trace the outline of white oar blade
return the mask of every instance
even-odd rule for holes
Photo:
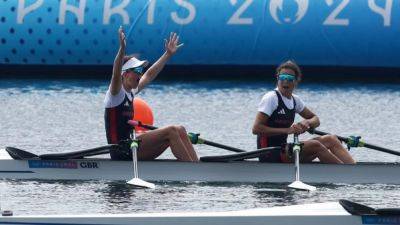
[[[144,188],[154,189],[155,188],[155,184],[148,182],[145,181],[141,179],[137,178],[134,178],[126,182],[129,183],[127,184],[133,185],[137,187]]]
[[[316,187],[309,185],[306,184],[300,181],[295,181],[289,185],[287,186],[290,188],[302,190],[311,191],[315,191],[316,189]]]

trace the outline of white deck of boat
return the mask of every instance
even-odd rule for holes
[[[350,215],[338,202],[327,202],[325,203],[318,203],[287,206],[283,206],[268,208],[259,208],[235,211],[213,212],[176,212],[154,213],[140,213],[118,214],[97,214],[75,215],[44,215],[22,216],[14,215],[13,218],[87,218],[89,217],[94,218],[140,218],[147,217],[145,218],[170,217],[246,217],[275,216],[339,216]]]
[[[68,215],[53,215],[51,216],[45,215],[0,217],[0,224],[39,225],[112,225],[110,224],[119,225],[240,225],[315,225],[362,225],[363,221],[361,217],[348,214],[337,202],[329,202],[327,203],[320,203],[299,205],[267,208],[261,208],[235,211],[215,212],[174,212],[152,213],[109,214]]]

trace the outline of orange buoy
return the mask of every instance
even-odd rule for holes
[[[134,111],[133,120],[138,121],[139,121],[144,124],[151,125],[153,125],[154,121],[153,113],[151,107],[143,100],[137,97],[135,97],[134,100]],[[135,126],[135,131],[139,133],[146,131],[148,129],[142,128],[144,127]]]

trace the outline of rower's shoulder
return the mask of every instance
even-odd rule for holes
[[[124,99],[126,95],[124,88],[121,87],[121,88],[117,94],[115,95],[112,94],[110,89],[108,89],[105,95],[104,102],[104,107],[107,108],[111,108],[116,106],[120,104]]]
[[[278,97],[277,96],[275,90],[271,90],[273,91],[269,91],[264,94],[262,98],[264,100],[270,99],[274,99]]]
[[[294,94],[292,94],[292,95],[296,102],[301,102],[299,101],[303,102],[302,98],[298,95]]]
[[[270,90],[272,91],[267,91],[263,96],[263,98],[267,98],[276,97],[276,93],[275,90]]]

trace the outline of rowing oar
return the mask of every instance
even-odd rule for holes
[[[13,147],[6,147],[5,149],[13,159],[38,159],[38,158],[46,160],[60,160],[77,159],[89,156],[101,155],[102,154],[107,154],[112,150],[119,150],[119,145],[115,144],[110,144],[108,145],[107,145],[95,148],[78,151],[76,151],[65,153],[53,153],[38,155],[32,153],[24,150]]]
[[[350,147],[364,147],[379,151],[395,155],[400,156],[400,152],[385,148],[367,143],[358,139],[360,139],[360,137],[353,137],[355,136],[346,137],[335,135],[339,138],[338,139],[344,142]],[[312,129],[308,131],[310,132],[308,133],[320,135],[325,135],[329,134],[329,133],[313,129]]]
[[[137,148],[138,150],[139,145],[138,141],[136,138],[136,134],[135,130],[133,130],[132,137],[132,142],[130,146],[132,153],[133,169],[133,173],[134,177],[130,180],[126,182],[129,184],[137,187],[144,188],[148,188],[153,189],[155,188],[155,184],[145,181],[139,178],[138,171]]]
[[[235,153],[227,155],[207,156],[200,157],[201,162],[229,162],[241,160],[250,159],[259,157],[267,151],[275,150],[279,150],[283,147],[279,146],[274,146],[276,147],[268,147],[259,149],[252,151],[248,151],[239,153]]]
[[[227,150],[234,152],[247,152],[244,150],[233,147],[217,143],[203,139],[198,137],[200,135],[192,133],[188,133],[189,138],[193,144],[203,144],[219,148]],[[129,120],[128,123],[133,126],[139,126],[147,129],[152,130],[158,129],[159,128],[151,125],[144,124],[139,121],[131,120]]]
[[[296,133],[294,136],[294,140],[293,145],[294,143],[293,150],[293,151],[295,155],[295,181],[293,182],[289,185],[287,186],[290,188],[302,190],[311,191],[315,191],[316,189],[316,187],[306,184],[301,181],[300,180],[300,161],[299,156],[300,158],[300,152],[302,148],[302,144],[299,141],[298,135]]]

